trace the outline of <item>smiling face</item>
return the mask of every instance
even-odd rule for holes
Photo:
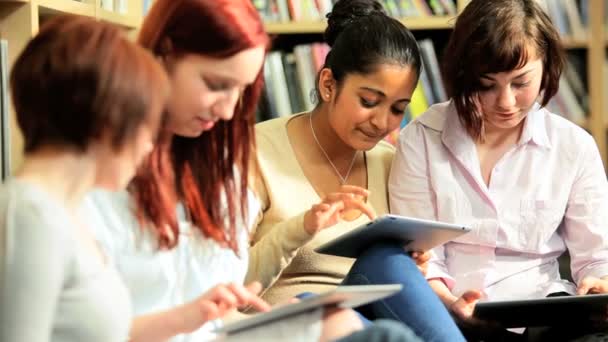
[[[511,71],[492,74],[486,74],[482,76],[480,80],[481,88],[479,92],[479,103],[486,127],[486,129],[493,130],[511,129],[517,127],[522,123],[531,107],[533,106],[539,95],[543,72],[543,65],[541,59],[534,58],[529,60],[523,67]]]
[[[189,54],[174,60],[168,60],[167,65],[171,79],[172,91],[168,107],[168,123],[171,131],[175,134],[187,137],[197,137],[204,131],[212,129],[218,120],[231,120],[237,103],[244,89],[254,82],[262,67],[265,50],[263,46],[244,50],[228,58],[212,58],[195,54]]]
[[[337,135],[344,143],[357,150],[370,150],[390,132],[399,127],[404,115],[405,110],[410,101],[417,82],[417,75],[415,70],[408,66],[389,64],[380,64],[370,74],[350,74],[345,77],[337,92],[333,93],[329,106],[329,123]],[[320,77],[331,77],[331,72],[326,69]]]

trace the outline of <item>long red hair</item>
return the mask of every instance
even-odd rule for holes
[[[157,236],[160,248],[173,248],[179,243],[179,230],[176,215],[176,205],[181,202],[188,210],[193,224],[203,235],[237,251],[236,225],[247,220],[247,178],[250,155],[254,148],[254,111],[261,92],[263,77],[260,71],[254,83],[245,89],[237,106],[232,120],[218,122],[213,129],[196,138],[182,137],[166,132],[132,182],[130,189],[135,198],[137,215],[144,226],[154,230]],[[219,58],[231,56],[246,49],[269,44],[269,39],[264,30],[262,22],[250,0],[157,0],[146,16],[137,41],[158,56],[177,56],[194,53]]]

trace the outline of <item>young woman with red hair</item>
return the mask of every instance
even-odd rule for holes
[[[172,90],[160,140],[126,193],[112,194],[99,192],[89,198],[91,220],[98,223],[98,239],[117,265],[131,292],[136,317],[131,332],[131,341],[186,340],[203,340],[228,315],[248,305],[265,311],[270,308],[256,294],[260,289],[258,284],[242,286],[248,266],[249,227],[251,223],[246,214],[259,210],[248,191],[247,174],[254,145],[253,130],[255,105],[261,90],[263,61],[269,41],[258,14],[249,0],[157,0],[144,21],[139,37],[139,43],[153,52],[166,67],[172,84]],[[321,313],[310,316],[299,324],[289,323],[288,329],[265,329],[276,338],[281,330],[290,338],[305,336],[305,340],[333,339],[362,328],[361,322],[352,311],[343,311],[329,315],[321,325]],[[403,327],[393,325],[364,331],[353,337],[369,340],[371,335],[387,341],[387,331],[398,340],[416,337]]]

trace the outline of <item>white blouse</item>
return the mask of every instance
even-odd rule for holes
[[[458,223],[471,226],[471,232],[435,249],[435,257],[430,262],[427,277],[443,279],[456,296],[470,289],[482,289],[490,300],[543,297],[552,292],[575,292],[575,285],[563,279],[559,274],[557,258],[566,250],[570,251],[572,276],[577,283],[587,276],[600,277],[608,276],[608,184],[599,152],[593,138],[581,128],[537,105],[527,115],[520,141],[495,164],[488,187],[482,179],[475,145],[458,118],[453,104],[448,102],[432,106],[426,113],[404,128],[400,135],[398,152],[393,162],[389,185],[391,211],[398,214]]]
[[[99,190],[88,197],[84,208],[95,227],[99,241],[120,272],[130,291],[135,315],[141,315],[169,309],[194,300],[216,285],[231,282],[243,284],[248,265],[249,234],[247,229],[238,229],[239,257],[231,249],[222,247],[213,240],[201,237],[197,230],[193,230],[187,219],[182,205],[177,208],[180,231],[179,246],[167,251],[159,251],[156,247],[156,237],[148,230],[142,229],[134,214],[128,192],[111,193]],[[171,341],[201,341],[213,338],[212,330],[221,325],[221,321],[217,320],[205,324],[195,333],[176,337]],[[309,340],[316,340],[321,331],[320,324],[311,324],[320,319],[314,316],[311,321],[301,324],[297,324]],[[259,212],[259,204],[250,193],[248,199],[249,213]],[[283,331],[291,333],[282,337],[298,335],[298,328],[294,326]],[[272,329],[274,337],[280,329]],[[250,222],[240,227],[252,226]],[[310,332],[311,327],[319,326]]]

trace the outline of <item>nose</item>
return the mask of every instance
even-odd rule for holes
[[[370,119],[370,123],[376,130],[380,132],[384,132],[387,130],[389,117],[391,115],[390,110],[379,109],[373,113]]]
[[[232,119],[234,115],[235,111],[236,104],[239,96],[239,91],[232,91],[229,93],[224,95],[224,97],[220,97],[212,106],[212,113],[216,118],[227,121]]]
[[[507,110],[515,106],[516,102],[516,97],[511,87],[507,86],[500,90],[500,91],[497,98],[497,102],[496,104],[498,108],[507,109]]]

